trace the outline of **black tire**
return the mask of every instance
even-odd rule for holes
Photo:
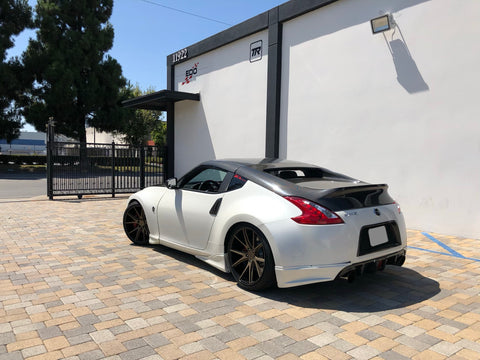
[[[241,224],[230,230],[227,240],[227,253],[230,269],[234,278],[240,287],[250,291],[257,291],[266,289],[275,285],[276,281],[274,269],[274,262],[272,252],[268,243],[262,232],[252,225],[246,224]]]
[[[148,225],[146,219],[145,213],[141,205],[136,201],[132,201],[125,210],[123,218],[123,224],[125,232],[128,238],[134,243],[138,245],[149,245],[149,230]]]

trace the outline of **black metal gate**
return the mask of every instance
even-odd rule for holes
[[[47,183],[49,199],[61,195],[76,195],[80,198],[87,194],[111,194],[113,198],[116,193],[128,193],[137,191],[148,186],[164,184],[164,169],[166,169],[166,148],[162,147],[148,146],[133,148],[129,146],[112,143],[108,144],[68,142],[49,142],[47,153]]]

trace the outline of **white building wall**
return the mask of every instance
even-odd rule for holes
[[[373,183],[389,183],[391,194],[402,204],[408,228],[480,238],[480,212],[478,204],[480,197],[480,101],[480,20],[480,0],[341,0],[328,6],[302,16],[284,24],[283,52],[281,156],[315,163]],[[369,20],[390,11],[398,26],[383,34],[372,35]]]
[[[87,127],[86,130],[86,142],[88,143],[105,144],[111,144],[113,140],[116,144],[123,144],[127,143],[124,140],[122,135],[117,135],[112,133],[104,132],[99,131],[92,127]]]
[[[242,157],[263,157],[265,153],[265,124],[267,81],[267,32],[263,31],[182,63],[175,67],[175,90],[193,93],[200,93],[201,102],[186,101],[175,104],[175,175],[180,176],[200,162],[212,159]],[[250,62],[250,44],[261,40],[263,44],[263,53],[261,61]],[[186,82],[186,71],[196,68],[196,74],[192,71],[192,78]]]

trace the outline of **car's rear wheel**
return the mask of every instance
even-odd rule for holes
[[[125,210],[123,220],[123,224],[125,232],[129,239],[134,243],[140,245],[147,245],[149,242],[149,230],[148,225],[146,219],[145,213],[141,205],[136,201],[132,201]]]
[[[274,262],[272,252],[266,239],[262,232],[253,226],[248,224],[242,224],[236,226],[229,234],[227,241],[227,254],[231,272],[240,287],[248,290],[255,291],[265,289],[274,285],[275,283]]]

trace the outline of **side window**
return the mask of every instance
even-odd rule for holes
[[[235,174],[232,178],[228,187],[227,191],[232,191],[241,188],[247,181],[248,180],[244,178],[237,174]]]
[[[219,188],[228,172],[223,170],[215,168],[204,168],[197,172],[193,173],[192,175],[186,178],[182,182],[179,187],[185,189],[189,189],[201,191],[206,192],[218,192]]]

